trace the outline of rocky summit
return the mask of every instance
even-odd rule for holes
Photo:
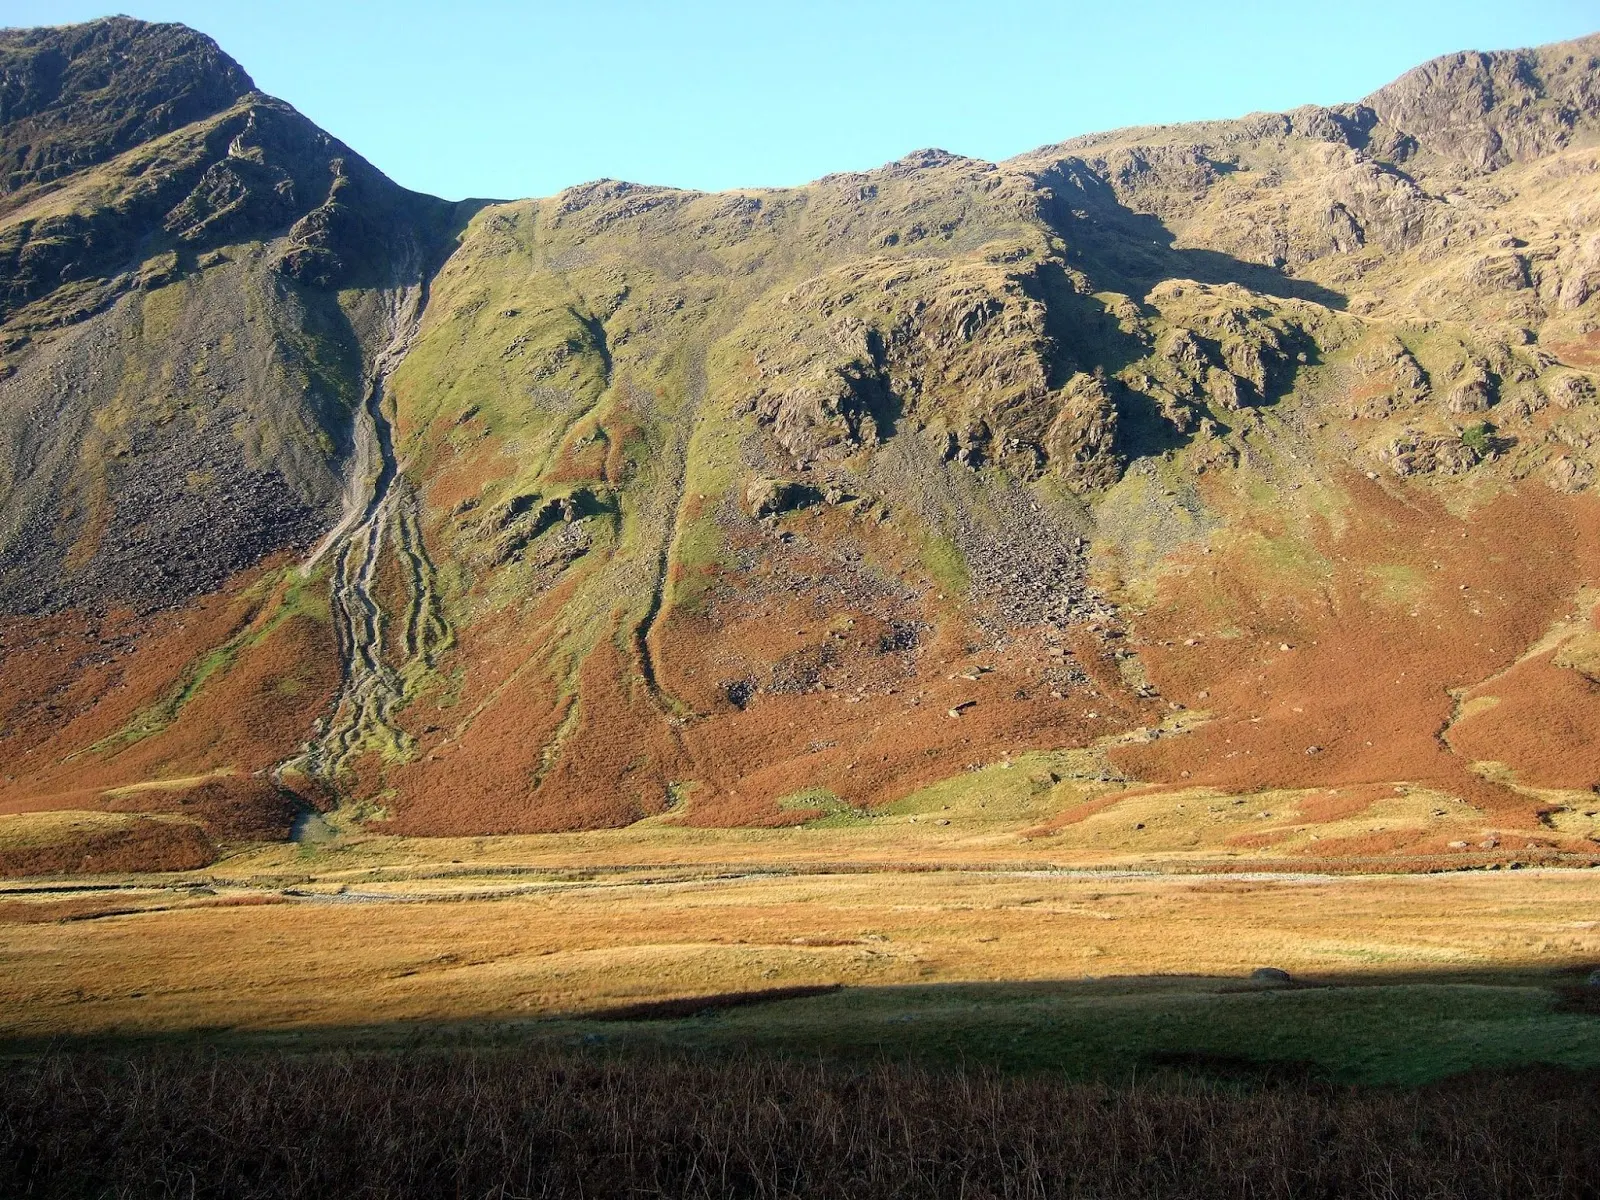
[[[235,844],[356,834],[485,835],[617,828],[860,825],[991,803],[1008,836],[1109,860],[1204,855],[1302,863],[1600,862],[1600,38],[1432,61],[1357,103],[1085,136],[995,164],[933,149],[801,187],[706,194],[602,179],[544,199],[452,203],[409,192],[276,98],[199,32],[118,17],[70,27],[0,31],[0,826],[0,874],[196,867]]]

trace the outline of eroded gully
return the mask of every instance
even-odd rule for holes
[[[277,776],[292,769],[337,788],[337,778],[358,750],[370,749],[405,755],[411,741],[393,720],[420,675],[434,667],[437,654],[449,644],[450,632],[439,605],[432,563],[423,541],[416,495],[399,471],[390,422],[384,410],[390,377],[412,347],[426,300],[426,285],[420,282],[390,292],[385,343],[368,372],[362,404],[354,417],[352,461],[341,518],[300,568],[307,575],[331,555],[331,613],[343,666],[341,687],[331,715],[321,720],[314,737],[300,753],[278,767]],[[386,547],[390,547],[404,575],[407,608],[400,621],[388,620],[375,590]]]

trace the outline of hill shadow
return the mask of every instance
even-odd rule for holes
[[[1198,1051],[1169,1055],[1164,1065],[1118,1080],[1076,1080],[1037,1072],[1022,1078],[946,1052],[906,1062],[794,1053],[686,1053],[658,1046],[635,1054],[604,1043],[523,1040],[500,1043],[387,1043],[383,1053],[339,1043],[241,1053],[238,1046],[53,1054],[7,1063],[7,1088],[0,1095],[0,1194],[76,1196],[147,1194],[158,1180],[195,1196],[284,1197],[371,1195],[405,1198],[488,1195],[881,1198],[1003,1196],[1257,1196],[1283,1200],[1312,1196],[1591,1196],[1600,1168],[1600,1070],[1503,1066],[1404,1089],[1331,1085],[1297,1064],[1260,1065]]]
[[[1110,1080],[1164,1073],[1215,1080],[1294,1080],[1367,1085],[1418,1085],[1474,1072],[1544,1067],[1600,1069],[1600,989],[1584,964],[1546,970],[1473,968],[1288,976],[1265,970],[1250,976],[1175,975],[845,987],[836,982],[768,987],[523,1017],[492,1013],[438,1021],[377,1021],[367,1024],[268,1030],[210,1027],[0,1039],[0,1061],[61,1052],[122,1055],[205,1049],[228,1053],[573,1048],[613,1054],[766,1055],[855,1063],[878,1061]]]
[[[1068,246],[1069,258],[1078,258],[1098,282],[1117,283],[1118,289],[1140,299],[1162,281],[1187,278],[1214,286],[1232,283],[1274,298],[1310,301],[1341,312],[1347,305],[1346,295],[1311,281],[1296,278],[1279,269],[1209,249],[1175,247],[1176,235],[1155,215],[1130,209],[1120,201],[1112,187],[1080,160],[1068,160],[1038,174],[1039,182],[1050,189],[1051,198],[1042,215]]]

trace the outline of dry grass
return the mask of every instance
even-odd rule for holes
[[[63,896],[10,891],[0,930],[0,1034],[23,1037],[197,1029],[298,1030],[405,1022],[528,1019],[690,996],[838,983],[852,988],[1167,975],[1237,978],[1266,963],[1309,977],[1356,981],[1375,974],[1552,970],[1600,961],[1593,873],[1534,871],[1352,878],[1166,877],[939,871],[762,875],[735,868],[719,879],[683,869],[578,876],[494,875],[463,864],[464,877],[427,879],[428,870],[330,872],[297,885],[285,903],[253,907],[193,907],[193,889],[140,893],[145,912],[56,925],[5,916]],[[278,888],[218,886],[216,899],[282,896]],[[105,906],[124,909],[134,902],[122,891],[106,894]]]
[[[430,1053],[411,1055],[147,1055],[129,1059],[53,1056],[12,1069],[0,1101],[0,1192],[41,1197],[611,1197],[1067,1197],[1590,1197],[1600,1170],[1600,1093],[1594,1077],[1550,1071],[1461,1080],[1413,1092],[1277,1084],[1223,1089],[1171,1078],[1121,1087],[884,1066],[847,1070],[780,1060],[602,1059],[572,1052]]]

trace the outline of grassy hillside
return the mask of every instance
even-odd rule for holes
[[[996,166],[927,151],[885,168],[789,190],[699,195],[606,182],[478,213],[439,278],[417,345],[396,376],[398,428],[455,627],[457,647],[399,717],[415,755],[363,778],[400,832],[516,832],[632,822],[783,823],[872,810],[974,766],[1149,728],[1114,758],[1127,775],[1172,786],[1358,788],[1334,808],[1358,815],[1378,790],[1437,788],[1489,820],[1532,827],[1588,783],[1529,744],[1438,737],[1461,693],[1586,631],[1594,554],[1588,425],[1595,415],[1583,233],[1595,220],[1578,180],[1594,167],[1592,113],[1490,169],[1418,143],[1389,121],[1410,81],[1360,107],[1092,138]],[[1592,678],[1575,672],[1561,720],[1586,731]],[[1574,45],[1535,56],[1570,91]],[[1194,712],[1196,734],[1154,741],[1175,712]],[[1581,851],[1582,817],[1549,844]],[[1379,836],[1367,849],[1447,849]]]

